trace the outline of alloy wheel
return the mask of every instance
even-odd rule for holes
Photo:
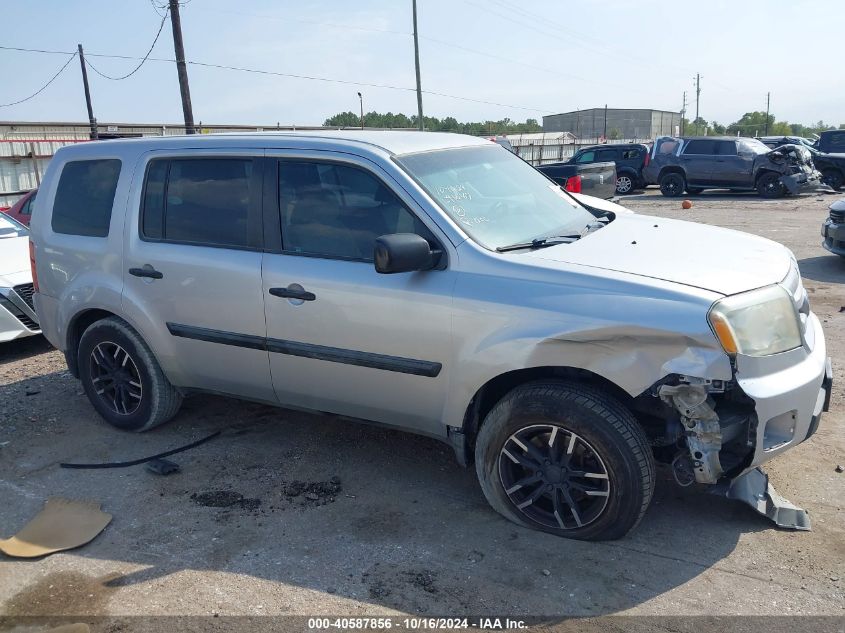
[[[633,187],[633,183],[630,177],[626,176],[618,176],[616,184],[616,191],[619,193],[628,193]]]
[[[110,342],[101,342],[92,350],[89,363],[91,381],[97,395],[108,408],[119,415],[130,415],[137,411],[142,401],[143,389],[139,371],[136,364],[127,351],[118,344]]]
[[[504,491],[515,508],[529,519],[545,527],[557,530],[570,530],[584,527],[596,521],[603,513],[609,501],[611,486],[608,470],[595,448],[583,438],[560,426],[551,424],[525,426],[510,436],[503,445],[498,458],[499,473]]]

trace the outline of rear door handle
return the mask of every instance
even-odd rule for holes
[[[286,288],[270,288],[269,293],[274,296],[285,298],[302,300],[303,301],[314,301],[317,296],[313,293],[300,288],[294,288],[288,287]]]
[[[162,279],[164,274],[156,270],[151,266],[149,264],[145,264],[143,268],[130,268],[128,272],[132,275],[138,277],[154,279]]]

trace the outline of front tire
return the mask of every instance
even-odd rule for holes
[[[649,444],[631,412],[616,400],[595,387],[578,383],[544,382],[527,383],[511,391],[487,415],[478,435],[475,450],[476,471],[485,496],[495,510],[515,523],[569,538],[584,540],[608,540],[621,538],[638,524],[650,502],[655,484],[654,464]]]
[[[683,194],[686,187],[685,177],[679,173],[673,172],[663,175],[660,179],[659,184],[661,192],[664,196],[671,197],[677,197]]]
[[[842,188],[844,181],[842,173],[833,169],[829,169],[822,172],[822,182],[826,184],[836,191],[838,191]]]
[[[91,403],[100,415],[110,424],[123,430],[142,432],[164,423],[174,416],[181,405],[182,397],[166,378],[148,346],[136,331],[124,321],[116,317],[110,317],[94,323],[87,328],[81,337],[78,349],[78,366],[83,387]]]
[[[759,195],[764,198],[771,199],[782,198],[786,192],[786,188],[780,181],[780,176],[773,172],[767,172],[760,176],[757,181],[756,188]]]

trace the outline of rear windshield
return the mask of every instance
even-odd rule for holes
[[[121,164],[117,159],[75,161],[65,164],[58,183],[52,217],[52,230],[57,233],[97,237],[108,237],[111,215]]]
[[[588,224],[595,221],[595,217],[578,204],[557,185],[524,161],[497,146],[438,150],[398,157],[397,161],[429,194],[448,215],[472,238],[484,247],[491,249],[527,240],[579,232]]]

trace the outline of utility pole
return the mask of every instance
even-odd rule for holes
[[[680,131],[680,135],[683,136],[684,132],[684,121],[686,113],[687,98],[686,97],[686,90],[683,93],[683,98],[681,112]]]
[[[700,86],[700,74],[697,73],[696,78],[696,112],[695,125],[696,133],[698,133],[699,108]]]
[[[413,22],[413,31],[415,58],[416,86],[418,113],[418,126],[420,131],[424,131],[424,124],[422,98],[419,55],[418,33],[417,18],[417,4],[416,0],[412,0]]]
[[[767,92],[767,105],[765,125],[765,133],[764,135],[768,136],[769,131],[769,127],[770,97],[770,92]]]
[[[93,113],[92,103],[91,99],[83,48],[81,44],[78,44],[78,54],[81,66],[82,76],[85,96],[90,128],[90,138],[93,140],[98,140],[98,134],[97,123]]]
[[[604,142],[607,143],[607,121],[608,109],[607,104],[605,104],[604,111],[604,130],[603,132]]]
[[[171,16],[171,20],[177,68],[186,133],[186,134],[195,134],[193,114],[187,73],[184,50],[179,9],[179,0],[169,0],[169,8]]]
[[[358,97],[359,95],[360,107],[360,119],[361,129],[364,130],[364,118],[363,101],[362,94],[361,92],[357,92]]]

